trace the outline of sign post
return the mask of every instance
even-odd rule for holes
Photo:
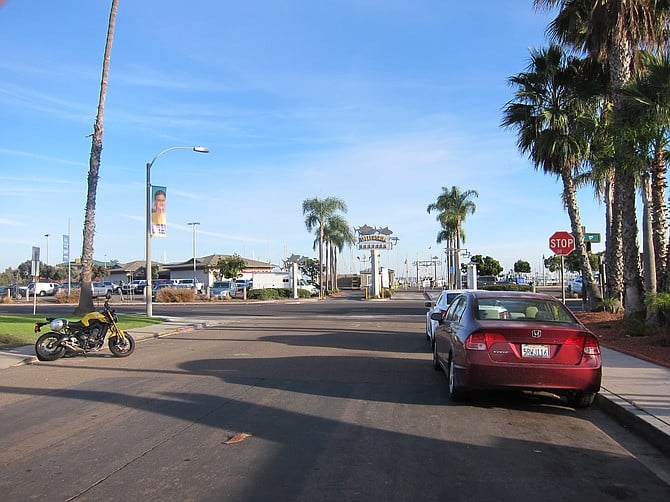
[[[564,304],[565,304],[565,292],[564,269],[564,257],[574,251],[575,247],[575,241],[573,235],[566,231],[557,231],[549,238],[549,248],[556,255],[561,257],[561,297]]]

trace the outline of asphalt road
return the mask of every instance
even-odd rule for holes
[[[424,331],[425,309],[420,298],[386,301],[335,300],[241,305],[233,303],[156,307],[155,314],[191,315],[220,322],[219,326],[140,343],[134,355],[126,359],[111,358],[107,353],[3,370],[0,388],[0,492],[5,500],[292,500],[398,500],[669,500],[670,487],[651,470],[668,479],[668,462],[651,447],[628,433],[597,409],[574,410],[552,396],[478,392],[468,404],[452,404],[447,397],[444,375],[433,370]]]

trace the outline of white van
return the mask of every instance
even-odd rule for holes
[[[56,283],[48,282],[41,282],[33,283],[35,282],[28,284],[28,294],[31,296],[37,295],[38,296],[50,296],[54,295],[56,291],[57,285]]]

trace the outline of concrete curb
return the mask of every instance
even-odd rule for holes
[[[653,445],[666,455],[670,457],[670,426],[662,420],[652,415],[632,402],[621,396],[613,393],[602,387],[596,399],[596,406],[620,423],[622,426],[626,427]]]

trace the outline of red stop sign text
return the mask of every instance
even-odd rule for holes
[[[560,256],[564,256],[570,254],[575,248],[575,241],[573,236],[569,232],[563,231],[557,231],[550,237],[549,242],[549,247],[553,253]]]

